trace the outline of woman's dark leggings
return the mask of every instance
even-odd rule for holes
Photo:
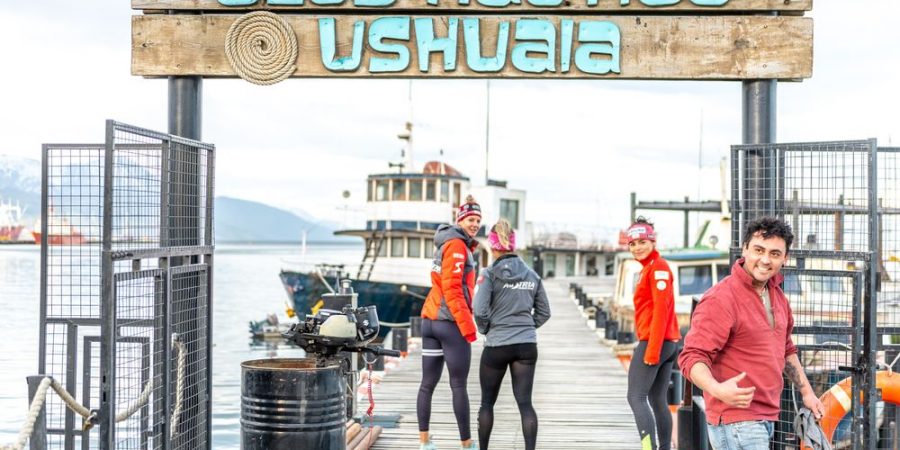
[[[536,343],[528,343],[484,348],[481,358],[480,371],[480,379],[482,398],[478,418],[479,445],[481,450],[487,450],[494,420],[493,407],[497,399],[502,382],[508,367],[511,373],[513,393],[520,412],[526,450],[535,450],[538,425],[538,419],[531,400],[536,363],[538,355]]]
[[[627,398],[633,413],[641,439],[642,450],[671,450],[672,420],[667,400],[667,393],[673,364],[676,358],[677,343],[665,341],[661,350],[659,364],[651,366],[644,363],[644,356],[647,346],[647,341],[640,341],[634,351],[628,372],[628,389]]]
[[[467,390],[467,382],[471,361],[471,346],[461,334],[455,322],[423,319],[422,324],[422,379],[417,400],[417,414],[420,433],[429,431],[432,397],[435,389],[440,379],[445,361],[449,372],[453,409],[458,426],[461,441],[471,440],[470,419],[470,407]]]

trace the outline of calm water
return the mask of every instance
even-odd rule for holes
[[[280,345],[253,345],[248,337],[248,321],[264,319],[267,313],[275,312],[285,321],[285,294],[278,277],[279,269],[320,262],[358,264],[364,250],[361,245],[308,246],[306,256],[301,256],[299,245],[221,245],[217,246],[214,271],[213,350],[213,449],[235,449],[239,447],[240,383],[240,361],[270,357],[296,357],[302,354],[301,350]],[[38,246],[0,246],[0,302],[6,321],[0,330],[0,445],[12,442],[21,428],[27,409],[27,389],[25,377],[36,373],[38,368],[38,346],[40,253]]]

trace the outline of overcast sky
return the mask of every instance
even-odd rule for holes
[[[628,192],[637,191],[639,199],[676,200],[686,195],[719,198],[719,162],[741,138],[741,82],[566,81],[498,80],[491,82],[490,176],[527,190],[527,220],[576,228],[623,227],[628,219]],[[259,87],[238,79],[203,81],[203,140],[217,145],[217,194],[259,201],[333,220],[344,220],[342,190],[351,190],[350,209],[362,207],[366,174],[387,171],[387,162],[400,160],[401,142],[395,138],[409,114],[408,80],[289,80],[271,87]],[[126,0],[42,1],[5,1],[0,8],[0,47],[4,65],[0,73],[0,153],[40,159],[40,144],[47,142],[101,142],[106,118],[166,132],[167,81],[130,76],[130,2]],[[785,142],[877,138],[882,146],[900,140],[900,4],[893,0],[816,0],[811,16],[815,19],[814,77],[801,83],[778,84],[778,141]],[[420,80],[412,83],[417,166],[439,156],[477,181],[483,180],[485,161],[485,80]],[[680,224],[678,215],[655,213],[659,220]]]

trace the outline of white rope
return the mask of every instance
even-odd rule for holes
[[[324,277],[320,271],[316,270],[315,272],[316,274],[319,279],[328,290],[333,294],[335,293],[334,289],[331,287]]]
[[[271,12],[259,11],[240,16],[231,26],[225,35],[225,50],[228,61],[235,72],[244,80],[259,85],[271,85],[287,79],[295,72],[298,53],[297,37],[290,25],[284,18]]]
[[[0,445],[0,450],[24,450],[25,446],[34,430],[34,426],[44,406],[49,388],[53,389],[68,407],[85,419],[86,428],[92,426],[96,413],[82,405],[52,377],[45,377],[38,386],[28,412],[25,422],[14,444]],[[172,425],[170,431],[170,439],[175,436],[182,409],[183,399],[184,375],[186,356],[183,343],[177,340],[177,334],[173,339],[173,347],[178,351],[178,357],[176,369],[176,403],[172,417]],[[141,394],[125,411],[119,412],[116,416],[116,422],[123,422],[147,404],[155,383],[151,380],[145,386]]]
[[[25,423],[16,440],[15,443],[0,447],[3,450],[22,450],[33,431],[35,422],[42,411],[48,389],[53,381],[52,378],[47,377],[42,380],[36,392],[29,409]]]
[[[170,431],[170,439],[175,437],[179,422],[182,409],[183,399],[184,375],[186,356],[184,345],[175,334],[173,337],[173,346],[178,352],[178,356],[176,368],[176,402],[172,417]]]

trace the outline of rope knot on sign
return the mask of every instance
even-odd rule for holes
[[[231,26],[226,34],[225,41],[226,56],[233,70],[244,80],[259,85],[269,85],[277,83],[289,77],[295,72],[298,53],[297,37],[288,22],[281,17],[271,12],[259,11],[240,16]]]

